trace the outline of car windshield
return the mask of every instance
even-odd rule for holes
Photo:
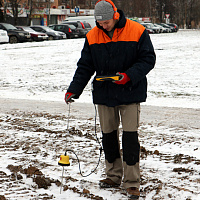
[[[22,28],[26,31],[32,32],[35,32],[32,28],[28,27],[24,27]]]
[[[67,25],[72,29],[76,29],[76,27],[74,25],[70,24]]]
[[[154,24],[154,26],[162,28],[162,26],[157,24]]]
[[[171,27],[165,24],[162,25],[165,26],[163,27],[169,28]]]
[[[45,27],[41,27],[48,32],[53,32],[55,31],[48,27],[43,26]]]
[[[148,28],[152,28],[153,26],[153,24],[147,24],[148,26]]]
[[[72,25],[73,25],[77,28],[78,27],[78,23],[76,22],[66,22],[63,24]]]
[[[143,26],[147,28],[151,28],[152,27],[148,24],[142,24]]]
[[[4,24],[5,28],[8,30],[18,30],[16,27],[10,24]]]
[[[91,25],[89,23],[85,22],[84,23],[85,28],[91,28]]]

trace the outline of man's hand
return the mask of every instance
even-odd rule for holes
[[[67,104],[73,102],[75,101],[72,99],[72,98],[76,95],[70,92],[66,92],[65,97],[65,101]]]
[[[123,85],[127,83],[129,80],[130,82],[130,79],[126,73],[122,73],[118,72],[117,75],[121,75],[121,77],[119,81],[115,81],[114,83],[119,84],[123,84]]]

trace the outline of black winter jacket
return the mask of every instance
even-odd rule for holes
[[[125,18],[123,12],[118,10],[120,14],[120,21],[116,24],[112,39],[109,38],[105,30],[98,25],[91,30],[86,36],[84,47],[81,53],[81,57],[76,65],[78,66],[72,81],[67,91],[76,94],[75,98],[79,97],[93,74],[96,72],[96,76],[114,75],[118,72],[125,72],[131,80],[124,85],[119,85],[112,82],[104,81],[99,81],[93,80],[93,103],[105,105],[112,107],[114,106],[127,104],[145,102],[147,97],[147,81],[146,76],[150,70],[154,67],[156,58],[152,44],[149,35],[143,26],[138,23]]]

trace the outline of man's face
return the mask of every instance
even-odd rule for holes
[[[110,20],[100,21],[97,20],[97,22],[100,23],[98,24],[104,28],[102,29],[108,30],[106,31],[110,31],[114,28],[115,24],[115,21],[117,20],[111,19]]]

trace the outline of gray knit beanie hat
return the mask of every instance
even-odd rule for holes
[[[114,10],[112,5],[109,2],[105,1],[101,0],[103,1],[98,2],[95,7],[94,14],[95,20],[99,21],[103,21],[112,19],[114,14]]]

